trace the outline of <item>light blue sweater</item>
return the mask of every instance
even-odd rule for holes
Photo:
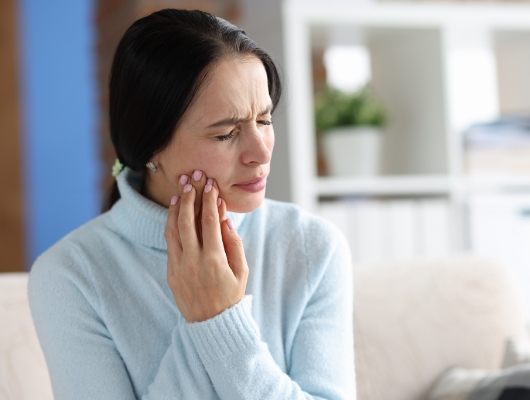
[[[190,399],[195,400],[219,399],[230,400],[353,399],[355,388],[352,322],[352,275],[349,249],[343,236],[329,224],[289,204],[268,200],[249,214],[230,214],[243,241],[249,268],[249,276],[245,296],[240,302],[214,317],[203,322],[187,323],[181,315],[166,281],[166,247],[164,232],[167,210],[137,193],[142,177],[126,168],[118,177],[121,198],[112,209],[72,232],[40,256],[32,267],[29,284],[29,297],[32,314],[49,369],[56,400]]]

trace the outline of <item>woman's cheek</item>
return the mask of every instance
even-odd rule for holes
[[[204,168],[203,170],[207,177],[210,178],[214,179],[216,183],[219,190],[220,196],[224,193],[226,193],[228,188],[230,184],[227,177],[223,176],[222,171],[223,167],[219,165],[215,168]]]

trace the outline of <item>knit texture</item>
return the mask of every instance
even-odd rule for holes
[[[355,390],[353,354],[352,277],[350,253],[344,237],[331,225],[291,204],[266,199],[260,207],[247,214],[229,213],[244,244],[249,271],[246,293],[241,301],[206,321],[189,323],[181,315],[166,280],[167,256],[164,234],[167,210],[142,196],[138,191],[143,176],[126,168],[117,178],[121,199],[108,211],[67,235],[38,258],[32,268],[29,281],[29,299],[33,318],[49,369],[56,400],[181,399],[200,400],[215,399],[232,400],[353,399]]]

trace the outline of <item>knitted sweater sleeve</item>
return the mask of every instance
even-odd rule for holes
[[[252,297],[248,295],[239,303],[217,316],[202,322],[188,324],[190,336],[219,396],[225,400],[259,399],[264,400],[323,399],[332,400],[355,399],[355,381],[353,361],[353,312],[351,259],[349,249],[343,236],[335,229],[326,224],[314,220],[304,228],[306,261],[308,267],[307,296],[308,300],[297,329],[290,356],[289,370],[285,374],[274,361],[265,343],[260,339],[260,331],[250,312]]]

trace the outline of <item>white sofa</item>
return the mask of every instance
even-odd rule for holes
[[[0,400],[52,400],[53,398],[48,372],[32,321],[26,294],[27,282],[27,273],[2,273],[0,277]]]
[[[497,368],[501,364],[505,339],[526,340],[525,320],[521,302],[505,269],[492,263],[472,257],[453,257],[442,260],[407,262],[381,265],[355,266],[355,336],[358,400],[420,400],[438,375],[450,366],[459,365],[471,368]],[[48,400],[53,398],[45,362],[32,324],[26,296],[27,274],[0,274],[0,400]]]

